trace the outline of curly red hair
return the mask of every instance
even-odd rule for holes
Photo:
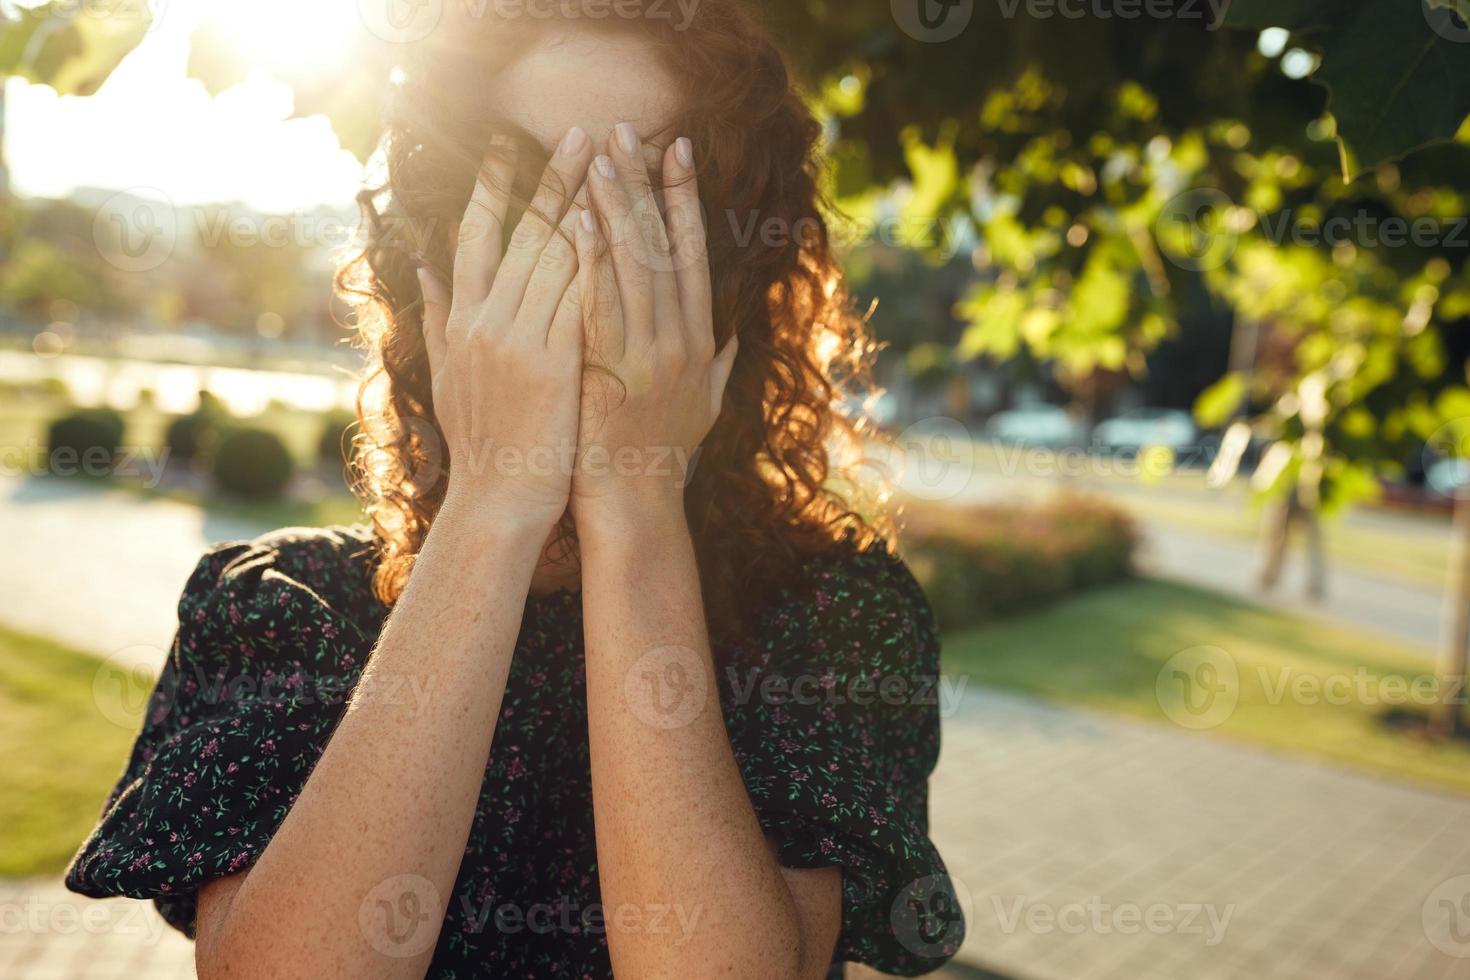
[[[868,425],[861,411],[844,410],[871,395],[870,368],[874,347],[863,319],[856,314],[832,249],[818,191],[820,127],[798,93],[779,51],[759,24],[732,0],[703,0],[687,27],[654,16],[578,22],[572,29],[643,31],[688,98],[671,127],[692,139],[700,165],[700,194],[707,214],[717,342],[738,334],[741,346],[720,417],[706,441],[685,496],[712,625],[722,632],[739,631],[742,608],[795,575],[804,557],[840,546],[865,547],[892,534],[872,478],[859,479]],[[497,129],[493,110],[496,74],[530,46],[548,23],[488,18],[419,53],[396,74],[387,121],[387,182],[361,195],[366,241],[338,274],[338,291],[356,308],[356,328],[370,360],[357,403],[362,430],[355,441],[356,483],[382,544],[375,589],[384,603],[396,602],[443,498],[450,474],[434,412],[415,262],[425,261],[448,280],[453,258],[447,231],[463,212]],[[783,232],[749,235],[752,227]]]

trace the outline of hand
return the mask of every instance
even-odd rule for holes
[[[616,129],[608,155],[596,158],[588,178],[592,212],[583,215],[581,274],[589,368],[584,375],[579,451],[571,504],[578,526],[591,527],[614,511],[677,506],[682,515],[683,491],[691,477],[697,450],[716,422],[738,348],[735,337],[716,355],[710,271],[691,146],[684,138],[665,150],[663,167],[665,215],[661,214],[650,183],[639,139],[632,127],[625,123]]]
[[[487,160],[491,180],[479,179],[459,229],[452,292],[428,269],[418,271],[425,304],[424,329],[431,370],[435,414],[448,442],[450,477],[445,506],[551,528],[567,510],[579,420],[578,393],[582,364],[582,322],[577,248],[572,244],[579,225],[573,200],[583,186],[592,156],[592,142],[581,129],[572,129],[557,149],[526,214],[514,231],[507,249],[502,244],[514,172],[513,160]]]

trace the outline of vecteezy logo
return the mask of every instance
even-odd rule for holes
[[[1426,897],[1421,910],[1421,921],[1426,936],[1436,948],[1447,955],[1459,958],[1470,958],[1470,873],[1446,880]]]
[[[403,874],[386,879],[368,893],[359,907],[359,925],[363,936],[375,950],[387,956],[401,958],[419,956],[437,942],[441,909],[439,894],[435,885],[426,878],[415,874]]]
[[[891,10],[895,22],[906,35],[925,43],[942,43],[958,37],[970,23],[974,12],[974,0],[891,0]]]
[[[1198,730],[1217,727],[1230,717],[1238,704],[1240,692],[1239,670],[1234,659],[1226,650],[1211,646],[1197,646],[1180,652],[1169,658],[1156,677],[1156,694],[1159,705],[1168,718],[1182,727]]]
[[[644,723],[657,730],[670,730],[686,726],[696,718],[706,703],[709,687],[707,667],[693,649],[679,646],[664,646],[649,651],[637,660],[624,678],[624,696],[631,712]]]
[[[172,11],[176,5],[176,0],[150,0],[137,0],[138,4],[148,16],[148,32],[158,31],[162,26],[167,18],[172,17]]]
[[[948,875],[934,875],[918,879],[897,894],[890,909],[890,920],[895,937],[910,951],[922,957],[937,959],[950,956],[958,949],[964,937],[966,920],[973,914],[973,898],[964,883]]]
[[[896,446],[903,453],[901,485],[906,492],[921,500],[935,501],[952,499],[968,488],[975,466],[972,436],[968,429],[956,419],[944,416],[919,421],[906,429],[896,440]]]
[[[93,678],[93,701],[99,713],[110,722],[124,729],[136,730],[157,683],[162,687],[164,682],[159,682],[156,666],[164,662],[166,655],[159,649],[144,644],[119,650],[111,654],[99,664]],[[169,696],[159,697],[154,718],[146,719],[155,723],[164,717],[173,699]],[[173,676],[165,670],[165,682]]]
[[[1220,268],[1232,257],[1238,244],[1238,236],[1229,223],[1235,207],[1227,195],[1215,189],[1198,189],[1179,194],[1168,201],[1161,210],[1155,226],[1155,235],[1162,251],[1178,267],[1193,271],[1206,271]]]
[[[423,40],[439,25],[443,11],[443,0],[358,0],[359,14],[368,31],[377,37],[390,43],[407,44]]]
[[[1422,11],[1426,21],[1434,32],[1447,40],[1457,43],[1470,43],[1470,0],[1421,0]]]
[[[1423,451],[1423,464],[1426,483],[1433,491],[1447,497],[1454,497],[1470,491],[1470,416],[1450,420],[1434,432],[1426,442]]]
[[[97,209],[93,226],[94,242],[104,260],[122,271],[136,273],[154,270],[168,260],[175,248],[178,231],[178,223],[175,210],[167,195],[153,187],[135,187],[113,194]]]

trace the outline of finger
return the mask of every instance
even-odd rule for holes
[[[666,217],[670,250],[684,326],[693,352],[702,357],[711,357],[714,351],[713,308],[711,277],[709,268],[707,234],[700,203],[697,174],[691,140],[681,137],[666,150],[663,170]]]
[[[529,341],[545,345],[550,344],[548,336],[568,288],[576,278],[578,266],[578,255],[575,243],[576,230],[580,225],[576,208],[572,208],[563,218],[561,224],[542,250],[524,294],[515,329]]]
[[[513,234],[492,291],[491,300],[496,309],[512,319],[519,310],[544,249],[567,213],[572,201],[585,181],[593,150],[591,141],[581,128],[572,128],[563,138],[542,176],[538,189]]]
[[[732,335],[724,347],[714,359],[711,364],[710,384],[711,388],[711,417],[717,419],[721,413],[725,391],[737,357],[739,348],[738,336]]]
[[[480,305],[488,295],[502,259],[504,226],[514,179],[514,144],[497,141],[495,150],[488,156],[477,178],[471,198],[459,225],[454,267],[453,298],[464,308]]]
[[[584,324],[585,320],[584,287],[587,266],[582,264],[584,255],[587,261],[592,261],[589,230],[580,218],[579,210],[579,219],[573,223],[572,232],[578,258],[577,273],[566,287],[562,294],[546,338],[547,348],[555,350],[580,350],[584,342]]]
[[[421,266],[416,272],[423,297],[423,330],[432,373],[440,370],[445,363],[447,350],[446,327],[452,300],[450,292],[433,271]]]
[[[598,215],[603,221],[617,276],[629,340],[640,344],[651,339],[653,328],[677,310],[677,288],[671,275],[667,235],[662,216],[651,189],[642,144],[635,129],[628,122],[616,126],[607,157],[600,158],[593,184],[594,200],[600,204]]]
[[[625,330],[640,338],[651,333],[653,302],[651,275],[646,263],[637,256],[638,245],[630,196],[622,183],[618,180],[616,166],[609,156],[599,156],[594,163],[589,181],[595,216],[600,224],[599,241],[603,268],[598,272],[612,274],[612,287],[624,316]]]
[[[632,241],[638,248],[634,255],[641,260],[651,277],[654,305],[654,325],[676,326],[679,315],[677,283],[673,274],[673,263],[664,215],[653,188],[644,144],[633,125],[625,122],[616,127],[610,146],[610,152],[629,195],[634,223],[629,232]],[[681,330],[677,335],[663,339],[683,341]]]
[[[624,355],[626,347],[626,325],[617,278],[611,258],[596,221],[589,212],[584,212],[578,235],[579,260],[583,313],[584,349],[605,366],[617,363]]]

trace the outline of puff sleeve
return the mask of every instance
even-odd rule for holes
[[[799,589],[788,590],[766,619],[760,637],[722,667],[721,691],[731,743],[760,823],[779,843],[778,861],[790,868],[842,867],[843,918],[835,960],[862,962],[893,975],[917,975],[938,968],[957,951],[966,927],[943,862],[928,834],[927,780],[938,758],[940,705],[939,647],[933,615],[921,590],[902,562],[880,547],[819,562],[808,570]]]
[[[189,579],[179,603],[179,625],[168,660],[153,691],[123,775],[109,795],[97,827],[74,858],[64,878],[69,889],[91,897],[122,896],[153,899],[169,923],[192,936],[198,890],[206,881],[243,871],[258,859],[293,803],[332,732],[372,645],[358,618],[345,614],[340,601],[354,539],[335,531],[280,532],[254,542],[224,545],[205,555]]]

